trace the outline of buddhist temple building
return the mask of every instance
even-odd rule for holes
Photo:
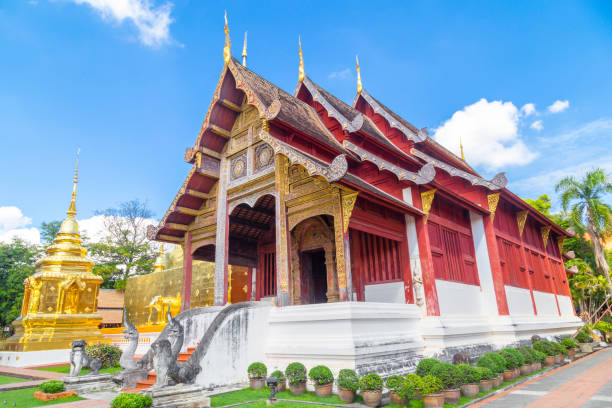
[[[509,191],[503,172],[487,180],[466,162],[433,140],[425,129],[412,125],[365,89],[359,70],[357,92],[352,103],[343,102],[307,76],[301,46],[299,52],[298,82],[292,95],[262,77],[231,56],[227,25],[224,65],[201,129],[184,156],[190,170],[158,226],[149,230],[150,239],[180,245],[184,250],[180,289],[182,312],[191,309],[194,294],[199,290],[191,268],[195,260],[214,263],[214,306],[245,301],[273,304],[268,320],[265,360],[280,366],[299,357],[304,361],[322,361],[332,367],[373,368],[373,357],[384,342],[396,344],[389,355],[441,355],[463,347],[489,348],[522,341],[533,335],[571,334],[581,321],[575,316],[562,256],[562,243],[569,233]],[[230,267],[244,267],[247,279],[240,294],[229,290],[237,285]],[[388,367],[381,371],[394,372],[403,370]]]

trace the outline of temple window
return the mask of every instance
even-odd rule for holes
[[[261,278],[257,280],[257,299],[276,296],[276,272],[275,249],[273,245],[268,245],[261,248],[259,262],[258,275],[259,273]]]

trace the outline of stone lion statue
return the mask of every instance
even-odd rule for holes
[[[78,376],[82,368],[88,368],[91,370],[90,375],[98,375],[99,371],[102,366],[102,362],[98,359],[94,358],[88,356],[85,351],[87,344],[84,340],[75,340],[72,344],[72,349],[70,355],[70,372],[69,376],[74,377]]]

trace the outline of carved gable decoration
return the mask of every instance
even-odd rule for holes
[[[407,139],[411,140],[417,143],[421,142],[427,139],[427,134],[424,130],[419,131],[416,134],[403,124],[399,121],[394,118],[391,114],[372,97],[364,90],[360,94],[373,109],[375,113],[381,115],[389,124],[393,128],[397,129],[407,137]]]

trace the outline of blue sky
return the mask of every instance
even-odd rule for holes
[[[163,215],[189,170],[182,155],[194,142],[222,68],[223,12],[227,8],[235,57],[241,54],[244,31],[248,30],[248,67],[291,93],[297,82],[297,35],[302,37],[306,72],[312,79],[350,104],[355,94],[354,57],[359,54],[364,86],[369,92],[418,127],[427,127],[435,138],[457,152],[461,134],[468,161],[487,176],[506,170],[511,189],[524,198],[552,192],[555,181],[567,174],[579,174],[594,166],[612,169],[612,2],[533,2],[299,2],[112,0],[0,1],[0,173],[0,208],[0,237],[15,229],[33,229],[43,222],[62,218],[68,204],[75,153],[81,147],[81,161],[78,207],[80,218],[92,217],[94,212],[137,197],[148,202],[158,219]]]

